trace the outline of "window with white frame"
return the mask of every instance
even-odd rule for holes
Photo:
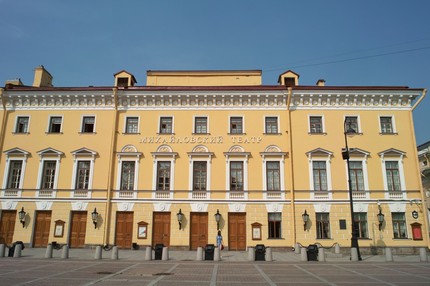
[[[27,159],[30,153],[18,148],[15,148],[4,151],[6,155],[6,165],[5,167],[2,188],[5,189],[10,189],[15,190],[23,188],[23,185],[25,170]],[[12,195],[17,195],[14,191]]]
[[[359,213],[354,213],[354,224],[355,224],[358,231],[358,238],[369,238],[368,231],[367,213],[363,212],[357,212]]]
[[[205,116],[198,116],[194,117],[194,133],[197,134],[207,134],[208,132],[208,118]]]
[[[189,160],[189,190],[193,190],[190,193],[190,198],[208,198],[210,189],[210,185],[211,181],[210,179],[211,173],[211,159],[214,153],[209,151],[207,147],[203,145],[198,145],[193,148],[191,152],[188,152]]]
[[[83,116],[82,120],[82,124],[81,133],[94,133],[95,131],[95,116]]]
[[[174,190],[175,172],[175,160],[178,152],[173,152],[173,149],[168,145],[162,145],[158,147],[156,152],[151,152],[153,159],[153,197],[156,198],[167,198],[167,199],[172,197],[172,191]]]
[[[400,191],[402,190],[401,185],[399,168],[399,164],[398,161],[385,161],[385,166],[387,185],[388,191]]]
[[[404,174],[403,158],[406,153],[402,151],[392,148],[379,153],[378,154],[381,158],[382,168],[383,172],[384,188],[388,191],[386,195],[391,198],[402,198],[406,195],[401,191],[406,189],[406,186]]]
[[[56,150],[52,148],[48,148],[37,152],[41,159],[39,167],[39,174],[37,186],[38,189],[52,190],[57,189],[60,164],[60,159],[62,155],[63,157],[63,152]]]
[[[313,170],[313,183],[314,191],[326,191],[328,190],[327,177],[327,170],[326,161],[314,161],[312,162]]]
[[[10,160],[9,165],[9,169],[7,183],[7,188],[10,189],[20,189],[21,187],[21,178],[23,166],[23,160]]]
[[[330,224],[329,213],[316,213],[316,223],[317,239],[327,239],[331,238],[330,229]]]
[[[281,189],[281,179],[280,166],[280,162],[278,161],[269,161],[267,162],[266,163],[266,180],[267,190],[270,191],[280,191]]]
[[[329,151],[325,150],[321,148],[318,148],[313,150],[306,153],[308,157],[309,167],[310,189],[316,191],[311,193],[311,198],[327,199],[331,198],[332,194],[328,192],[332,190],[331,175],[331,157],[333,153]]]
[[[265,118],[265,133],[268,134],[278,134],[279,132],[278,121],[278,117],[274,116],[268,116],[266,117]]]
[[[263,172],[263,190],[271,192],[271,194],[266,193],[263,195],[267,198],[268,194],[272,198],[278,198],[280,199],[284,197],[283,191],[285,190],[284,175],[284,159],[287,153],[282,151],[278,146],[274,145],[270,145],[265,148],[264,152],[259,152],[263,159],[263,164],[262,168]]]
[[[244,117],[238,116],[234,116],[230,117],[230,134],[242,134],[244,133],[243,118]]]
[[[55,160],[44,160],[43,163],[43,167],[41,184],[40,188],[43,189],[54,189],[56,185],[56,177],[57,161]]]
[[[359,127],[358,116],[346,116],[345,119],[345,124],[346,130],[352,129],[356,132],[354,133],[360,133]]]
[[[29,132],[29,120],[30,120],[29,116],[17,116],[16,121],[15,129],[14,133],[20,134],[24,134]]]
[[[172,134],[173,132],[173,117],[160,117],[160,121],[159,132],[161,134]]]
[[[135,161],[122,161],[121,172],[121,181],[120,190],[134,190],[135,188],[134,184],[135,180]]]
[[[364,177],[363,166],[363,162],[361,161],[350,161],[350,174],[351,186],[353,191],[364,191],[365,189]]]
[[[282,224],[282,213],[278,212],[273,212],[275,213],[268,213],[268,238],[271,239],[277,239],[282,238],[281,226]]]
[[[77,164],[76,178],[76,182],[75,189],[84,190],[88,190],[89,186],[90,177],[91,169],[91,161],[78,161]]]
[[[230,190],[233,191],[243,191],[244,187],[244,173],[243,162],[241,161],[231,161],[230,164]]]
[[[60,116],[51,116],[49,119],[49,124],[48,133],[61,133],[62,131],[62,122],[63,118]]]
[[[394,238],[406,238],[408,237],[407,232],[406,222],[405,213],[403,212],[393,212],[392,214],[393,234]]]
[[[394,128],[394,120],[392,116],[381,116],[379,117],[380,123],[380,132],[383,134],[392,134],[396,132]]]
[[[324,133],[323,124],[323,117],[321,116],[310,116],[309,119],[309,132],[312,134],[320,134]]]
[[[157,162],[157,191],[168,191],[170,190],[171,176],[171,162],[169,161],[161,161]]]
[[[193,164],[193,191],[206,191],[207,187],[207,162],[205,161],[194,161]]]
[[[135,134],[139,133],[139,117],[126,117],[125,128],[125,133],[128,134]]]

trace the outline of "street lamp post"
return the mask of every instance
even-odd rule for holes
[[[349,135],[353,135],[357,132],[351,127],[351,123],[348,124],[348,129],[346,128],[347,118],[345,118],[344,125],[345,150],[346,151],[342,151],[342,155],[343,159],[347,161],[348,182],[349,196],[350,203],[351,223],[351,249],[356,248],[357,250],[358,260],[362,260],[359,248],[358,241],[358,229],[357,229],[354,217],[353,199],[352,186],[350,170],[350,156],[349,152],[347,136]]]

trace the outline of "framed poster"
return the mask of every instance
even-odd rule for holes
[[[262,237],[261,230],[261,226],[263,225],[257,222],[256,222],[252,224],[251,223],[252,229],[252,239],[255,240],[261,240],[261,235]]]
[[[65,222],[61,220],[57,220],[56,222],[55,220],[55,224],[54,237],[63,237],[64,233],[64,228]]]
[[[147,223],[143,221],[142,221],[138,223],[137,234],[137,238],[140,239],[146,239],[147,237]]]

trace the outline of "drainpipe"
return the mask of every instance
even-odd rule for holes
[[[5,104],[5,100],[3,95],[4,89],[2,88],[0,88],[0,95],[2,107],[3,112],[0,124],[1,124],[0,143],[0,158],[3,151],[3,146],[6,128],[6,117],[7,113]]]
[[[292,216],[293,220],[292,221],[293,245],[295,245],[297,241],[297,237],[296,230],[297,232],[296,223],[296,217],[295,212],[296,214],[295,206],[294,179],[293,156],[292,132],[291,112],[290,107],[290,106],[292,94],[292,87],[288,87],[287,102],[288,127],[288,131],[289,164],[290,182],[289,187],[290,191]]]
[[[413,106],[412,109],[413,112],[415,109],[419,104],[425,97],[426,95],[427,89],[423,89],[422,94],[422,95]]]
[[[118,113],[117,102],[117,87],[113,87],[113,93],[114,109],[111,126],[112,126],[111,140],[109,152],[110,152],[109,162],[109,166],[107,184],[107,188],[106,211],[105,215],[106,219],[104,223],[104,239],[103,244],[108,245],[110,241],[111,220],[112,214],[111,215],[112,207],[112,194],[114,182],[114,167],[116,160],[115,160],[117,136]]]

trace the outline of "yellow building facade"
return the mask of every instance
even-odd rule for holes
[[[217,231],[221,231],[225,246],[230,250],[243,250],[256,244],[284,248],[315,243],[328,247],[338,242],[343,248],[351,245],[351,201],[354,208],[354,218],[360,248],[368,250],[386,246],[396,247],[405,251],[429,246],[427,220],[423,212],[423,193],[421,188],[412,116],[412,111],[425,94],[425,90],[405,87],[380,87],[326,86],[323,80],[314,86],[300,86],[298,74],[288,71],[279,76],[279,85],[261,85],[261,71],[147,71],[147,86],[137,86],[135,77],[126,71],[115,73],[113,87],[81,87],[65,88],[52,86],[52,77],[42,65],[36,69],[33,86],[25,86],[18,82],[10,82],[1,90],[2,114],[0,171],[2,175],[0,243],[20,241],[31,247],[44,247],[53,241],[75,248],[96,245],[116,245],[127,248],[160,244],[180,249],[192,249],[214,243]],[[349,166],[341,154],[349,144]],[[348,183],[348,168],[350,172],[351,187]],[[383,215],[382,224],[378,220],[378,214]]]

